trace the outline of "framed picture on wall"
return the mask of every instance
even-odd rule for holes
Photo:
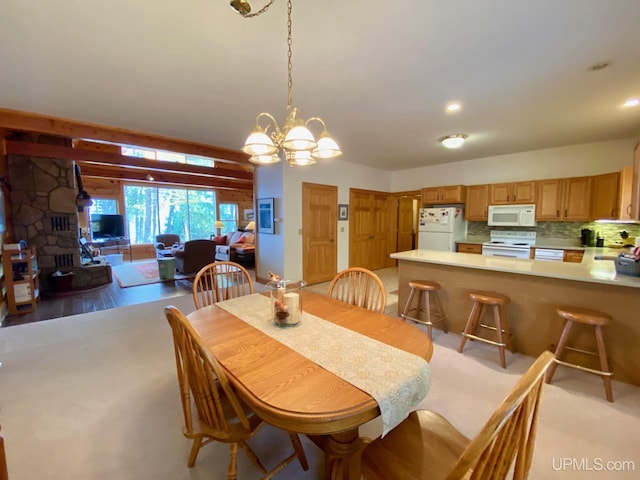
[[[338,207],[338,220],[342,221],[344,220],[348,220],[348,205],[346,204],[339,204]]]
[[[274,209],[274,198],[257,199],[258,219],[258,232],[260,233],[275,234]]]
[[[251,221],[255,220],[254,215],[254,210],[252,209],[244,209],[243,215],[245,221]]]

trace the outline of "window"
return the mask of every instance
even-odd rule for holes
[[[209,238],[213,231],[213,225],[216,217],[215,210],[215,192],[210,190],[131,185],[124,185],[126,219],[131,243],[154,243],[156,235],[164,233],[177,233],[183,241],[199,238]]]
[[[98,198],[92,198],[93,203],[90,208],[90,214],[118,214],[118,204],[116,199]]]
[[[233,203],[222,203],[219,205],[220,213],[220,221],[224,222],[225,227],[221,230],[223,234],[229,233],[238,230],[238,211],[237,204]]]
[[[183,163],[202,166],[213,167],[215,166],[215,160],[211,158],[165,151],[146,148],[130,146],[121,146],[121,154],[126,156],[179,163]]]

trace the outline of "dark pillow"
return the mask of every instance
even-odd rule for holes
[[[224,236],[218,236],[214,237],[213,241],[214,241],[216,245],[226,245],[227,243],[227,237],[226,235]]]

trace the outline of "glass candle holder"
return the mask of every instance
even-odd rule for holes
[[[267,282],[266,286],[270,292],[272,315],[273,320],[275,324],[281,327],[288,327],[297,325],[300,321],[302,316],[302,302],[301,289],[306,285],[306,281],[279,280]]]

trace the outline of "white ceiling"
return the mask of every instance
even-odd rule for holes
[[[640,0],[293,0],[293,101],[304,118],[320,115],[342,148],[347,161],[393,170],[573,144],[640,136],[640,107],[623,109],[621,105],[628,97],[640,97]],[[229,8],[227,0],[1,0],[0,5],[0,106],[186,139],[231,148],[240,148],[260,111],[271,112],[282,124],[286,106],[286,0],[277,0],[268,12],[254,19],[244,19]],[[436,139],[448,133],[468,133],[468,142],[459,150],[445,150]],[[444,113],[447,101],[463,101],[463,111],[454,115]],[[596,72],[586,71],[589,64],[610,60],[610,67]],[[264,4],[261,0],[250,0],[255,12]]]

